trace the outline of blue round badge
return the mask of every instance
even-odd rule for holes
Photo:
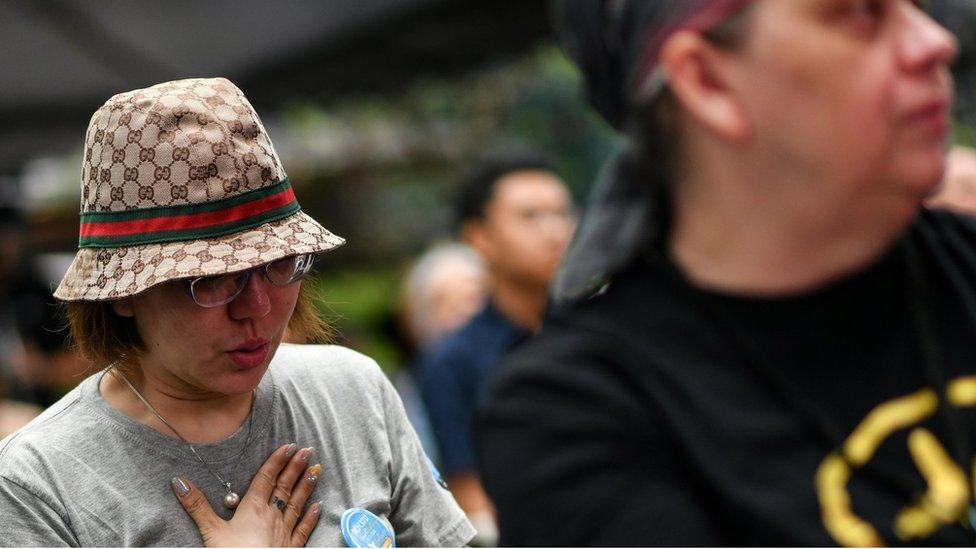
[[[343,512],[340,521],[341,531],[348,547],[370,547],[374,548],[387,547],[396,547],[394,532],[387,522],[371,512],[362,508],[350,508]]]

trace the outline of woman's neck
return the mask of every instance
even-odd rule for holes
[[[774,297],[806,292],[863,269],[884,255],[918,211],[920,200],[881,190],[873,197],[868,190],[857,193],[844,190],[856,187],[822,185],[811,181],[764,180],[759,186],[727,172],[723,176],[686,178],[674,185],[673,224],[668,243],[669,254],[693,284],[704,288],[736,294]],[[831,196],[829,189],[838,189],[850,195]]]
[[[131,418],[152,428],[167,436],[186,439],[191,444],[208,444],[221,441],[232,435],[247,419],[252,407],[253,392],[240,395],[220,395],[192,391],[160,376],[149,375],[137,366],[127,369],[125,373],[112,367],[107,375],[103,376],[99,388],[103,398],[112,406]],[[144,404],[135,391],[139,393],[166,422],[160,421],[150,408]],[[132,388],[125,381],[131,382]]]

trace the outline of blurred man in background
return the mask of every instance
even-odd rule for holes
[[[476,469],[472,432],[473,409],[488,373],[514,344],[539,329],[547,300],[549,285],[559,265],[574,227],[574,215],[570,196],[565,185],[545,159],[529,152],[495,156],[485,159],[462,185],[460,204],[461,237],[483,257],[489,273],[489,302],[469,323],[443,341],[420,369],[420,387],[438,443],[443,471],[449,487],[479,532],[476,543],[491,544],[495,541],[494,511],[482,488]]]

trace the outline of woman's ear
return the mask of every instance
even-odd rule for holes
[[[679,31],[667,40],[660,54],[660,66],[665,71],[670,89],[687,114],[705,128],[723,139],[737,141],[745,139],[749,133],[749,121],[744,107],[739,101],[731,86],[728,71],[728,54],[722,51],[699,34],[691,31]]]
[[[123,299],[114,300],[110,302],[113,311],[118,315],[124,317],[133,317],[134,313],[131,300],[130,298],[121,298]]]

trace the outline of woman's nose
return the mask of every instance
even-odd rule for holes
[[[252,272],[244,288],[238,296],[228,304],[228,312],[232,318],[237,319],[263,318],[271,312],[271,306],[267,283],[260,274]]]
[[[929,70],[950,64],[958,54],[959,46],[958,41],[954,35],[935,21],[919,8],[906,1],[904,16],[904,31],[901,36],[900,45],[902,62],[909,71]]]

